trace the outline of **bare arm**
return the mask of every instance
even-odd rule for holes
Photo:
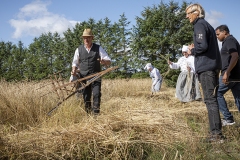
[[[100,65],[101,64],[105,66],[110,66],[111,62],[112,61],[108,60],[101,59],[100,61]]]
[[[237,63],[239,56],[238,57],[238,52],[234,52],[232,53],[231,54],[231,59],[228,67],[226,71],[223,76],[222,82],[225,84],[228,82],[228,79],[230,75],[231,70],[234,68]]]
[[[76,75],[77,70],[78,68],[77,67],[79,63],[79,56],[78,52],[79,54],[78,47],[75,51],[75,52],[72,63],[72,68],[71,75]]]
[[[100,51],[100,55],[101,59],[100,60],[100,64],[105,66],[107,66],[105,67],[110,66],[111,62],[111,58],[110,58],[105,50],[100,46],[99,51]]]
[[[72,75],[76,75],[77,69],[77,67],[76,66],[72,66],[71,76]]]

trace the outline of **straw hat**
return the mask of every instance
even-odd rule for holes
[[[91,29],[85,29],[82,36],[93,36]]]

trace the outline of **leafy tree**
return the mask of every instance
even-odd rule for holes
[[[29,79],[33,79],[40,80],[40,79],[48,77],[48,75],[52,74],[56,71],[57,71],[59,67],[55,65],[60,64],[58,63],[57,62],[58,58],[56,57],[61,57],[62,52],[58,50],[63,48],[57,48],[62,45],[58,39],[61,39],[59,35],[57,33],[53,34],[49,32],[48,34],[42,34],[39,38],[35,38],[33,43],[29,45],[28,56],[29,57],[26,61],[26,65],[29,66],[29,72],[27,73],[26,74]],[[58,45],[56,45],[55,41],[57,41]]]
[[[11,79],[18,80],[22,80],[24,77],[24,73],[26,69],[24,65],[24,60],[26,59],[26,55],[27,49],[26,50],[22,42],[20,40],[18,43],[18,46],[14,45],[12,50],[12,54],[11,56],[13,59],[12,70],[13,68],[12,72],[12,76]]]
[[[114,48],[112,44],[113,44],[114,37],[113,36],[113,25],[112,25],[110,20],[106,17],[102,22],[102,20],[98,21],[99,22],[95,25],[99,27],[96,28],[97,33],[96,31],[95,39],[97,39],[96,43],[97,42],[100,45],[106,50],[109,55],[111,55],[111,54],[114,50]]]
[[[177,2],[171,1],[167,4],[165,4],[161,1],[159,5],[155,5],[151,8],[152,7],[146,7],[144,11],[141,12],[142,17],[136,17],[136,26],[133,27],[133,44],[132,46],[134,54],[138,57],[141,57],[138,63],[137,67],[141,68],[145,65],[146,61],[151,62],[155,67],[159,68],[162,73],[169,73],[167,70],[168,66],[167,61],[169,57],[171,61],[176,60],[177,55],[181,54],[181,48],[183,44],[187,44],[191,43],[192,37],[192,27],[186,19],[185,16],[185,9],[188,4],[185,2],[183,2],[182,6],[179,6]],[[169,77],[164,74],[165,78],[171,81]]]
[[[5,74],[8,67],[6,66],[5,65],[8,55],[10,52],[11,51],[8,51],[7,43],[3,42],[4,41],[0,42],[0,72],[1,78],[4,78],[5,77],[4,73]],[[12,45],[9,41],[8,43],[10,43],[10,47]]]
[[[82,37],[81,39],[83,28],[83,26],[78,23],[75,26],[75,28],[73,30],[69,29],[65,32],[63,33],[64,35],[64,46],[65,46],[63,50],[64,51],[65,67],[65,72],[64,70],[65,75],[66,75],[70,76],[71,66],[72,60],[76,49],[82,42]]]
[[[32,80],[39,80],[55,72],[63,70],[64,76],[69,76],[71,68],[71,64],[74,53],[77,47],[81,44],[83,44],[82,33],[85,28],[91,28],[95,36],[94,41],[102,46],[111,57],[113,66],[118,65],[121,69],[108,77],[119,77],[121,78],[129,76],[128,72],[137,74],[132,77],[146,77],[146,72],[141,73],[146,63],[150,62],[162,72],[166,81],[169,86],[174,86],[179,71],[175,70],[170,70],[167,64],[167,60],[176,61],[178,56],[181,56],[181,50],[182,45],[191,43],[192,39],[192,26],[185,18],[185,9],[188,4],[184,1],[180,7],[178,3],[171,1],[165,4],[161,1],[159,4],[152,7],[146,7],[141,13],[141,17],[136,17],[136,25],[131,28],[128,27],[130,23],[124,13],[120,15],[120,19],[112,24],[110,20],[107,17],[96,22],[93,18],[76,24],[73,29],[69,29],[63,33],[64,37],[62,37],[57,33],[47,33],[35,38],[32,44],[30,44],[28,48],[24,48],[21,42],[14,46],[11,42],[0,42],[0,75],[7,80],[11,80],[15,79],[20,80],[24,78]]]
[[[104,22],[103,27],[104,27],[102,31],[104,32],[104,37],[101,41],[101,45],[102,45],[109,55],[110,57],[114,57],[114,53],[116,44],[116,40],[114,39],[116,39],[114,35],[114,26],[112,25],[110,20],[106,17],[104,20]]]
[[[20,41],[19,40],[18,45],[14,45],[10,42],[5,43],[3,42],[0,43],[0,55],[1,59],[0,64],[0,68],[1,78],[3,78],[8,81],[18,80],[22,80],[24,78],[24,74],[23,74],[25,69],[24,66],[24,61],[26,57],[25,54],[26,54],[26,50],[24,47],[22,42]]]
[[[115,66],[119,66],[120,68],[118,61],[119,54],[118,53],[118,46],[120,42],[119,29],[119,27],[117,23],[114,23],[112,26],[112,31],[111,29],[112,33],[113,38],[114,37],[111,42],[113,49],[113,54],[111,55],[112,61],[112,65]]]
[[[70,74],[68,73],[66,69],[70,68],[70,65],[71,59],[68,58],[68,51],[67,53],[65,49],[66,47],[66,42],[65,44],[63,37],[62,39],[58,33],[54,33],[52,39],[52,43],[51,41],[50,46],[52,49],[52,58],[53,56],[52,63],[52,72],[55,73],[61,71],[63,71],[63,75],[64,77],[68,75]]]
[[[130,23],[130,21],[128,21],[125,15],[125,13],[124,12],[121,16],[120,14],[120,20],[119,18],[118,23],[115,23],[114,28],[114,29],[116,36],[116,56],[114,57],[116,61],[118,66],[125,72],[127,73],[131,71],[131,67],[129,66],[129,62],[131,58],[131,49],[129,48],[130,40],[130,35],[131,33],[129,28],[128,27]]]
[[[94,38],[96,42],[104,48],[111,58],[113,61],[114,55],[114,49],[115,43],[114,45],[115,39],[113,32],[113,25],[112,25],[110,20],[107,17],[103,20],[101,20],[96,24],[97,28],[95,30],[97,31]],[[113,63],[112,65],[114,65]]]
[[[6,80],[11,80],[11,76],[9,76],[13,73],[11,73],[12,69],[11,70],[12,59],[11,57],[13,45],[11,42],[1,42],[0,45],[0,68],[1,78],[4,78]],[[10,61],[10,65],[9,63]]]

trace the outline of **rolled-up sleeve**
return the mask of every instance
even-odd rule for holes
[[[179,65],[177,63],[173,63],[169,65],[171,69],[179,69]]]
[[[182,56],[179,60],[178,58],[178,61],[175,63],[170,64],[169,67],[172,69],[179,69],[181,61],[182,61]]]
[[[111,60],[111,59],[105,50],[100,46],[99,48],[99,52],[101,59],[106,60],[112,61]]]
[[[72,67],[78,67],[79,65],[79,54],[78,47],[75,51],[75,52],[72,63]]]

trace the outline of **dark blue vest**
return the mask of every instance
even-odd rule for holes
[[[91,74],[96,73],[101,71],[100,60],[99,47],[100,46],[94,43],[89,53],[88,52],[84,46],[85,45],[80,45],[78,49],[79,53],[79,57],[80,71],[81,76],[85,77],[86,76]]]

